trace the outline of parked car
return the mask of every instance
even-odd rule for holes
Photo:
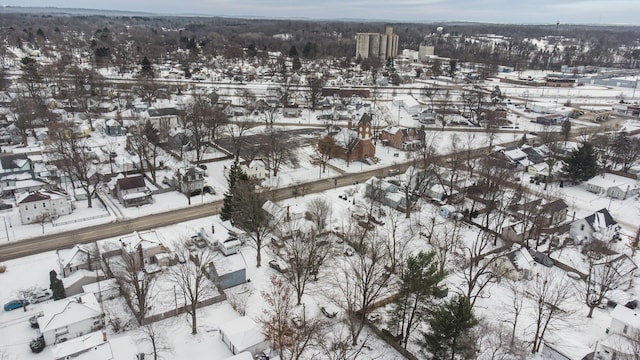
[[[24,307],[30,303],[26,300],[22,299],[16,299],[8,302],[9,303],[4,304],[4,309],[5,311],[9,311]]]
[[[44,349],[46,345],[44,340],[44,336],[41,334],[38,338],[34,338],[29,344],[30,348],[33,353],[40,353]]]
[[[39,325],[37,319],[45,315],[43,313],[39,313],[29,318],[30,327],[36,329],[34,328],[39,328]]]
[[[35,293],[30,296],[28,301],[32,304],[43,302],[49,300],[53,298],[53,294],[51,290],[49,289],[42,289],[42,290]]]
[[[269,266],[275,270],[281,273],[284,273],[288,271],[288,270],[287,266],[274,259],[274,260],[269,261]]]
[[[333,318],[336,317],[337,313],[337,310],[330,308],[331,307],[322,306],[320,309],[323,314],[327,317],[329,318]]]

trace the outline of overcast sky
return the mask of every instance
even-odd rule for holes
[[[290,18],[335,19],[360,19],[404,21],[474,21],[522,24],[527,23],[546,24],[558,22],[568,24],[619,24],[640,25],[640,0],[447,0],[200,0],[113,0],[109,1],[83,0],[0,0],[0,4],[18,6],[42,6],[137,11],[174,15],[188,14]]]

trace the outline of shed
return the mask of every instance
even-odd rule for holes
[[[268,348],[269,344],[257,323],[247,316],[245,316],[240,318],[230,321],[220,326],[220,332],[222,341],[234,355],[244,352],[250,352],[254,356]]]
[[[246,263],[240,253],[227,256],[216,254],[209,266],[209,274],[212,281],[218,285],[222,290],[232,287],[243,284],[247,281],[246,276]]]

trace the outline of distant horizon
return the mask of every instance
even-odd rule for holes
[[[150,16],[205,17],[223,17],[232,18],[323,21],[384,22],[413,23],[479,23],[525,25],[554,25],[558,22],[562,25],[640,26],[640,2],[629,0],[599,1],[579,0],[540,0],[535,4],[513,4],[506,0],[492,0],[490,4],[480,4],[472,0],[398,0],[391,4],[377,0],[364,1],[360,0],[352,1],[326,0],[320,4],[306,0],[246,0],[242,3],[229,0],[188,0],[178,3],[165,0],[151,1],[140,0],[134,3],[120,0],[115,0],[110,3],[111,9],[105,8],[103,3],[92,4],[82,0],[5,0],[0,4],[3,8],[28,9],[50,9],[59,11],[72,10],[99,14],[108,12],[137,14]]]

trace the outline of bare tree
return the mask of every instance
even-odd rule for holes
[[[196,152],[196,161],[201,161],[202,160],[207,149],[211,145],[214,140],[212,123],[217,122],[212,119],[215,119],[214,112],[215,107],[212,106],[207,98],[200,96],[196,96],[192,102],[187,105],[182,121],[185,128],[190,130],[194,147]]]
[[[321,232],[325,229],[326,225],[327,217],[329,217],[332,209],[331,204],[324,198],[318,197],[309,201],[306,206],[307,212],[309,219],[315,224],[317,232]]]
[[[298,166],[298,158],[297,156],[298,146],[297,142],[289,137],[283,130],[272,127],[266,131],[266,143],[261,146],[261,152],[265,158],[268,166],[272,172],[274,177],[278,175],[279,168],[284,165],[289,165],[294,167]]]
[[[265,330],[265,336],[279,353],[279,357],[284,360],[297,360],[303,358],[308,351],[315,346],[319,336],[324,328],[324,323],[319,319],[313,318],[307,319],[305,314],[303,314],[299,324],[293,323],[292,318],[297,315],[294,306],[293,293],[286,283],[273,274],[270,279],[271,285],[268,289],[262,291],[262,296],[267,306],[263,311],[263,316],[260,320]]]
[[[408,245],[412,238],[409,233],[412,229],[401,226],[402,224],[399,213],[391,211],[387,216],[385,224],[381,225],[387,233],[387,241],[384,242],[385,250],[390,261],[389,266],[389,270],[393,273],[397,272],[399,267],[402,272],[402,266],[404,265],[408,250]]]
[[[49,130],[49,135],[51,143],[50,147],[52,152],[56,157],[55,164],[69,177],[74,188],[77,185],[83,189],[87,196],[88,207],[92,207],[92,200],[102,179],[101,169],[94,165],[93,160],[95,156],[84,138],[80,138],[73,132],[72,127],[67,124],[57,122],[50,125]]]
[[[462,271],[466,286],[465,293],[473,307],[477,299],[486,296],[485,290],[489,287],[490,284],[495,283],[502,274],[496,273],[493,264],[499,258],[496,255],[486,256],[486,252],[490,251],[490,235],[483,231],[479,230],[476,238],[472,240],[470,245],[462,246],[461,248],[467,261],[466,267]]]
[[[383,245],[378,237],[366,234],[359,249],[360,254],[348,258],[336,273],[336,286],[341,296],[339,297],[340,305],[345,311],[345,320],[350,333],[352,346],[356,346],[368,315],[373,310],[371,306],[388,294],[387,284],[389,283],[389,274],[384,267],[387,263]]]
[[[582,297],[589,310],[587,317],[591,318],[595,308],[601,306],[606,300],[606,296],[613,290],[623,285],[628,281],[631,274],[629,264],[625,255],[616,254],[609,250],[606,245],[596,240],[586,250],[587,275],[583,283],[581,282],[581,289]]]
[[[522,283],[517,281],[509,282],[509,288],[511,291],[511,297],[509,303],[513,317],[512,319],[508,319],[502,320],[511,325],[510,333],[509,348],[515,346],[517,338],[516,335],[517,328],[519,321],[524,309],[524,304],[525,290]]]
[[[567,311],[559,308],[573,295],[565,279],[552,276],[549,274],[545,274],[535,279],[530,289],[529,289],[534,301],[533,305],[534,315],[534,334],[532,342],[531,352],[536,353],[540,351],[547,330],[554,328],[558,324],[560,320],[568,315]]]
[[[524,360],[528,357],[524,342],[520,342],[509,344],[509,337],[508,330],[503,326],[490,323],[487,319],[481,319],[478,325],[471,330],[474,334],[470,337],[476,339],[477,347],[477,353],[474,358],[490,360]]]
[[[329,253],[329,240],[322,240],[315,231],[307,232],[298,221],[294,221],[281,223],[281,232],[287,236],[279,245],[273,244],[272,250],[274,254],[288,265],[288,270],[282,274],[287,281],[295,290],[297,305],[300,305],[306,288],[310,281],[317,279],[317,275],[321,267],[324,263]]]
[[[343,138],[339,140],[343,143],[344,151],[346,158],[347,166],[349,166],[351,159],[351,157],[353,154],[359,141],[358,137],[355,132],[345,131],[347,132],[342,132]]]
[[[143,262],[139,255],[139,249],[133,249],[131,252],[123,247],[121,255],[113,263],[111,270],[122,292],[127,299],[136,318],[139,324],[143,324],[149,307],[155,295],[154,287],[156,280],[156,276],[145,272]]]
[[[186,261],[175,265],[170,270],[169,275],[171,280],[181,291],[185,303],[184,307],[186,312],[190,317],[191,323],[191,333],[195,335],[197,332],[197,311],[201,301],[209,297],[215,296],[217,292],[216,286],[208,279],[210,265],[213,255],[208,248],[199,249],[195,251],[190,251],[185,245],[178,249]]]
[[[328,161],[340,155],[341,150],[339,146],[338,146],[334,137],[330,135],[327,135],[319,139],[315,149],[315,153],[320,165],[322,173],[326,172],[326,166]]]
[[[440,272],[448,271],[451,265],[454,256],[460,248],[462,243],[461,228],[462,221],[455,219],[451,222],[437,224],[434,217],[431,221],[431,230],[430,234],[432,241],[433,248],[439,268]]]
[[[226,135],[230,138],[232,149],[236,162],[239,162],[242,148],[245,143],[244,136],[245,138],[245,133],[251,126],[249,122],[246,119],[241,121],[236,121],[232,123],[228,123],[226,127]]]
[[[140,327],[140,332],[144,335],[143,340],[151,345],[152,351],[153,360],[160,360],[164,358],[163,354],[171,354],[172,348],[168,344],[166,340],[166,336],[164,332],[159,323],[148,323]]]

